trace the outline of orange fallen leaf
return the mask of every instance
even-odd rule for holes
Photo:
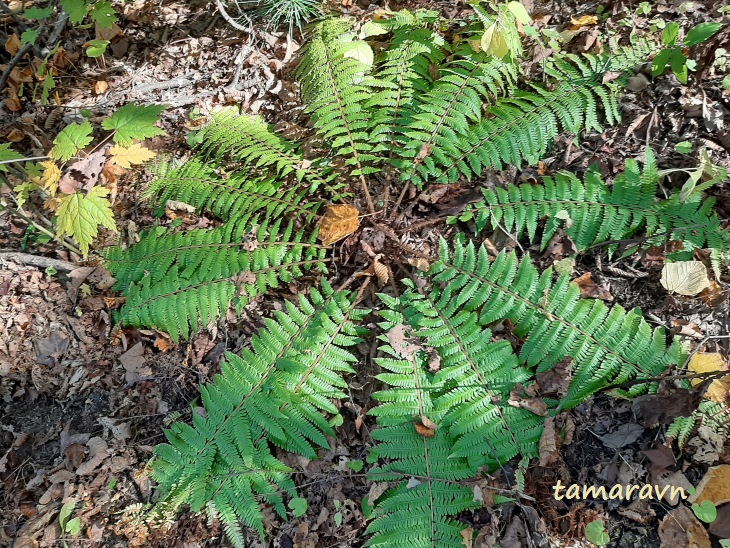
[[[709,468],[696,488],[696,492],[689,497],[689,502],[701,504],[703,501],[708,500],[719,506],[730,501],[730,465],[726,464]]]
[[[337,205],[328,206],[326,211],[320,220],[318,237],[324,246],[328,246],[355,232],[359,227],[359,211],[351,205],[339,204]]]
[[[595,25],[598,21],[596,15],[586,15],[576,18],[571,17],[571,22],[570,29],[573,30],[586,26]]]
[[[431,438],[435,437],[435,430],[425,425],[420,422],[415,422],[414,424],[416,432],[420,435],[425,438]]]
[[[108,83],[106,81],[100,80],[101,81],[96,81],[94,85],[94,93],[98,95],[102,94],[107,91],[108,87]]]
[[[4,46],[6,51],[12,56],[16,55],[21,48],[21,43],[19,38],[16,34],[12,34],[7,39]]]
[[[572,281],[577,284],[580,290],[580,296],[583,298],[594,298],[612,302],[613,297],[609,291],[599,286],[592,280],[591,273],[588,272]]]

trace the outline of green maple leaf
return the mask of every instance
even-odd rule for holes
[[[87,146],[92,140],[92,128],[90,123],[87,121],[82,124],[71,124],[58,134],[54,141],[54,146],[48,154],[55,160],[64,161],[68,160],[80,150]]]
[[[61,5],[68,15],[72,24],[79,24],[85,17],[87,8],[86,3],[82,0],[61,0]]]
[[[95,4],[90,12],[90,18],[101,28],[112,28],[113,24],[118,20],[110,2],[103,1]]]
[[[9,148],[11,144],[7,143],[2,143],[4,144],[0,144],[0,162],[10,161],[22,159],[24,158],[24,156]],[[0,172],[8,172],[7,166],[2,163],[0,163]]]
[[[102,123],[103,128],[109,130],[116,130],[114,137],[114,141],[118,144],[125,146],[131,145],[134,140],[141,140],[146,138],[164,134],[162,130],[154,125],[158,121],[159,115],[167,106],[161,105],[138,106],[134,104],[128,104],[121,108],[110,117],[105,119]]]
[[[67,236],[74,237],[85,257],[88,253],[89,246],[98,233],[98,226],[103,226],[116,232],[115,224],[109,200],[105,197],[110,193],[109,189],[102,187],[93,187],[89,193],[79,192],[63,197],[56,213],[57,221],[57,233],[59,237]]]

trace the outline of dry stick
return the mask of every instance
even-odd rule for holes
[[[19,264],[31,266],[43,269],[51,267],[57,270],[72,271],[78,268],[78,265],[64,260],[50,258],[43,256],[36,255],[12,251],[0,251],[0,262],[7,261],[11,261]]]
[[[33,43],[26,43],[18,52],[9,62],[6,68],[0,77],[0,91],[4,88],[7,82],[12,71],[23,56],[29,52],[33,47]]]
[[[250,18],[246,15],[242,14],[248,20],[249,26],[245,27],[241,25],[227,13],[227,12],[221,1],[222,0],[216,0],[216,4],[218,11],[225,20],[232,26],[236,29],[244,32],[251,33],[253,26]]]

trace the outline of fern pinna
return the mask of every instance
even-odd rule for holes
[[[239,356],[228,354],[219,377],[201,389],[205,413],[192,413],[192,425],[176,422],[167,433],[169,444],[158,446],[151,468],[163,491],[159,511],[174,511],[185,504],[221,519],[232,542],[242,546],[241,523],[264,534],[259,502],[269,503],[285,518],[285,497],[296,496],[290,469],[272,455],[272,446],[314,459],[338,420],[338,405],[357,360],[351,348],[365,335],[358,295],[334,290],[327,284],[328,249],[316,242],[321,203],[316,194],[326,189],[329,199],[359,190],[374,219],[379,214],[369,188],[385,179],[407,186],[478,177],[485,168],[538,161],[559,132],[578,133],[618,121],[616,90],[633,66],[657,49],[650,41],[639,41],[632,47],[613,47],[611,55],[559,55],[545,61],[545,88],[519,82],[518,47],[502,58],[479,46],[483,30],[512,15],[502,7],[496,16],[480,10],[453,41],[435,12],[398,12],[355,31],[352,20],[327,18],[312,29],[296,70],[311,127],[329,150],[309,159],[297,144],[277,136],[264,121],[226,111],[215,114],[202,132],[198,153],[183,164],[162,164],[147,193],[162,214],[169,200],[186,203],[208,217],[213,228],[156,227],[130,248],[109,250],[107,263],[127,301],[115,318],[121,326],[153,326],[178,340],[214,323],[230,309],[237,311],[270,289],[307,275],[317,284],[269,318]],[[428,270],[377,296],[379,348],[375,419],[373,455],[380,460],[367,477],[393,483],[375,502],[368,530],[368,546],[401,547],[463,546],[466,532],[455,515],[476,507],[473,492],[463,483],[518,456],[536,457],[545,417],[573,407],[600,390],[620,381],[638,381],[624,396],[652,390],[651,379],[684,360],[684,348],[644,322],[640,312],[580,298],[577,286],[549,269],[540,274],[527,257],[505,252],[493,258],[461,234],[451,246],[442,241],[438,259]],[[656,200],[658,173],[650,150],[642,169],[632,160],[610,188],[590,171],[582,182],[567,172],[545,178],[544,183],[484,190],[484,199],[459,218],[474,219],[477,231],[497,227],[545,246],[561,227],[579,250],[640,235],[654,243],[665,237],[684,241],[684,253],[706,245],[727,252],[728,238],[712,208],[697,195]],[[540,393],[539,378],[568,358],[573,364],[568,385],[562,393]],[[519,387],[533,392],[537,407],[520,405]],[[512,331],[518,348],[492,333],[495,326]],[[675,428],[677,437],[687,430],[687,422]],[[520,42],[516,30],[509,43]]]

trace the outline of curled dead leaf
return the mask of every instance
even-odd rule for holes
[[[354,206],[343,204],[328,206],[319,223],[319,230],[318,237],[324,246],[328,246],[355,232],[359,227],[359,211]]]
[[[414,425],[416,432],[420,435],[425,438],[431,438],[435,437],[435,430],[425,425],[420,422],[415,422]]]
[[[378,279],[381,285],[386,284],[389,280],[389,274],[387,266],[381,263],[380,260],[383,256],[381,253],[374,258],[372,265],[373,271],[375,275]]]
[[[590,271],[572,281],[577,284],[580,290],[580,296],[583,298],[593,298],[608,301],[612,301],[613,297],[608,290],[596,284],[592,279]]]
[[[508,404],[514,407],[525,409],[539,416],[547,416],[547,404],[541,399],[534,396],[533,386],[526,388],[518,382],[511,391]]]
[[[430,264],[428,260],[419,257],[419,258],[407,258],[408,265],[409,264],[420,270],[424,271],[428,271],[430,268]]]

